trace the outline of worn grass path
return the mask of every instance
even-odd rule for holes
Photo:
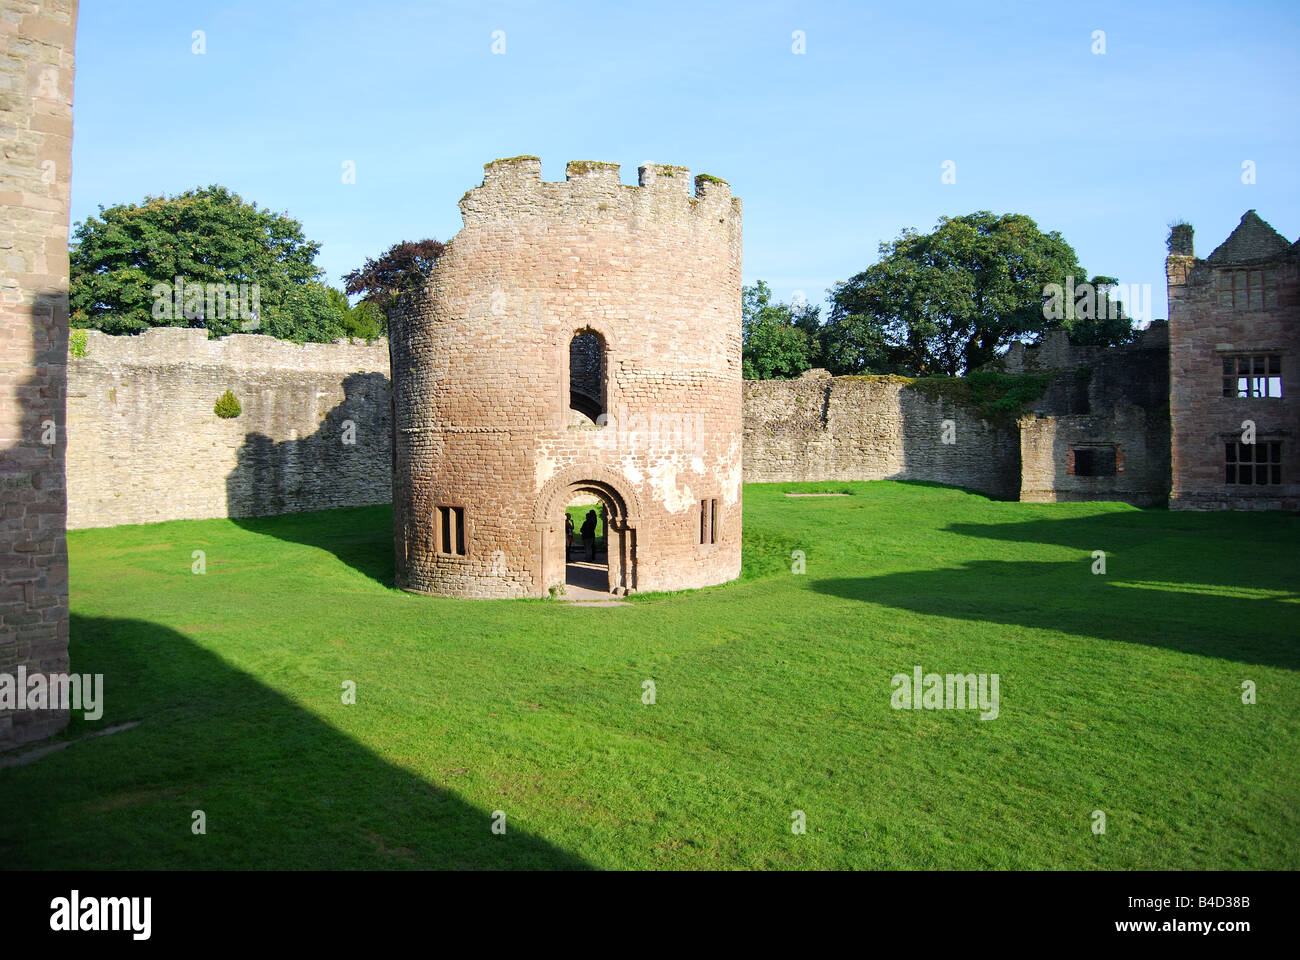
[[[617,608],[582,608],[546,601],[456,601],[411,596],[391,589],[390,511],[380,507],[248,521],[194,521],[71,533],[73,666],[105,677],[107,706],[100,721],[74,720],[68,736],[135,719],[139,727],[80,743],[25,767],[0,769],[0,862],[7,867],[250,868],[596,867],[601,868],[1300,868],[1299,515],[1177,514],[1110,504],[1036,505],[1000,503],[957,490],[895,483],[746,486],[744,579],[697,593],[640,597]],[[999,717],[983,722],[974,711],[892,710],[890,678],[919,664],[927,671],[1000,675]],[[785,498],[794,489],[850,491],[848,498]],[[1093,550],[1106,550],[1107,573],[1092,575]],[[207,574],[191,573],[193,550],[206,551]],[[192,811],[206,813],[207,835],[191,833]],[[791,834],[793,811],[806,813],[807,834]],[[356,682],[357,704],[341,703],[343,682]],[[1255,683],[1258,703],[1242,704],[1242,681]],[[1106,812],[1106,834],[1092,833],[1093,810]],[[654,680],[657,703],[642,704],[643,681]],[[806,573],[791,574],[793,551],[806,554]],[[505,812],[506,834],[492,834],[493,811]]]

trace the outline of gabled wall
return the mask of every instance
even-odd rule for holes
[[[1249,212],[1226,244],[1204,261],[1194,257],[1188,230],[1186,249],[1171,250],[1167,263],[1170,309],[1172,460],[1171,509],[1299,509],[1300,501],[1300,256],[1275,234],[1271,247],[1257,241],[1268,241],[1273,230]],[[1245,422],[1254,422],[1256,442],[1281,442],[1283,484],[1251,486],[1229,485],[1225,476],[1225,444],[1241,440]],[[1225,398],[1222,391],[1223,357],[1250,353],[1276,354],[1282,357],[1283,398]]]

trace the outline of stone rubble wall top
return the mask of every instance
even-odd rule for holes
[[[206,330],[199,328],[155,327],[133,336],[114,336],[88,329],[85,360],[69,359],[74,364],[86,361],[133,366],[168,366],[183,365],[216,366],[234,370],[243,369],[338,372],[379,371],[388,373],[389,357],[387,340],[382,338],[368,344],[361,340],[342,340],[328,344],[314,343],[298,344],[259,334],[234,334],[221,338],[209,339]]]

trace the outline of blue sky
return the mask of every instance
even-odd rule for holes
[[[450,238],[461,226],[457,202],[493,157],[539,154],[545,179],[561,180],[567,160],[615,160],[630,184],[640,163],[671,163],[723,177],[744,201],[745,282],[766,279],[782,300],[801,290],[811,302],[876,259],[878,244],[908,226],[930,229],[938,217],[981,210],[1024,213],[1066,236],[1088,271],[1152,287],[1152,316],[1166,317],[1163,263],[1168,222],[1179,217],[1195,224],[1198,255],[1208,255],[1251,207],[1292,241],[1299,236],[1300,3],[712,3],[418,2],[83,0],[78,28],[72,213],[75,222],[107,205],[214,183],[301,220],[331,281],[400,239]],[[1242,184],[1242,163],[1255,162],[1256,183]],[[505,54],[493,54],[493,31],[505,31]],[[342,183],[343,162],[355,162],[356,183]],[[794,31],[804,31],[806,54],[792,53]],[[946,160],[955,163],[956,183],[940,182]],[[1093,54],[1095,30],[1105,31],[1105,54]],[[204,31],[205,54],[192,53],[195,30]]]

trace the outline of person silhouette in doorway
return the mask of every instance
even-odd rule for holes
[[[581,527],[581,534],[587,562],[594,561],[595,555],[595,533],[597,526],[597,513],[593,510],[589,510]]]

